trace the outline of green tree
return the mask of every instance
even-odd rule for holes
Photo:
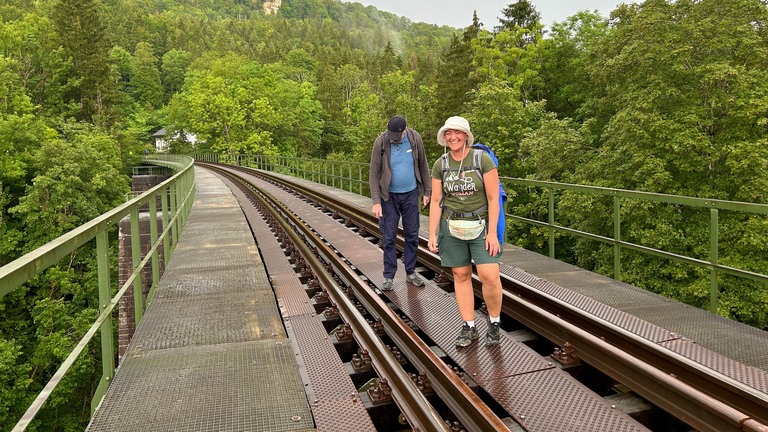
[[[123,174],[119,150],[114,138],[96,128],[81,124],[66,125],[63,137],[50,139],[43,143],[34,156],[34,169],[37,174],[25,194],[10,211],[22,220],[28,242],[25,249],[29,251],[98,216],[124,201],[124,195],[129,189],[128,177]]]
[[[96,121],[103,125],[113,124],[116,120],[116,114],[110,105],[116,93],[115,85],[110,76],[110,53],[111,45],[107,38],[107,30],[103,23],[98,0],[59,0],[54,6],[52,19],[60,42],[64,50],[65,58],[72,64],[72,71],[67,77],[70,90],[67,95],[69,99],[78,105],[77,118],[81,120]]]
[[[524,104],[519,98],[518,91],[505,82],[497,79],[482,83],[473,102],[468,107],[467,118],[470,122],[476,141],[485,143],[493,148],[499,160],[499,172],[502,176],[513,177],[526,177],[526,171],[520,156],[520,142],[529,133],[538,127],[544,112],[544,106],[542,102]]]
[[[415,72],[404,73],[400,70],[384,74],[379,81],[379,85],[382,95],[382,101],[384,105],[384,111],[387,118],[396,115],[401,115],[407,119],[410,127],[415,127],[418,122],[420,106],[418,99],[417,89],[415,87]]]
[[[768,113],[766,71],[768,67],[767,37],[768,8],[758,0],[689,1],[669,3],[661,0],[648,0],[636,9],[621,9],[620,21],[594,51],[595,57],[587,69],[592,91],[581,111],[593,119],[588,125],[599,147],[578,167],[575,178],[580,182],[645,191],[765,203],[768,171]],[[688,256],[707,259],[708,213],[674,206],[652,208],[629,204],[623,209],[622,236],[626,240]],[[709,301],[706,276],[701,269],[630,253],[624,262],[624,280],[702,307]],[[763,272],[766,264],[755,262],[749,251],[766,249],[765,238],[748,234],[746,229],[764,230],[761,223],[737,214],[721,215],[721,231],[730,233],[720,240],[721,261]],[[768,302],[767,288],[727,279],[722,288],[724,300],[719,313],[726,316],[750,317],[750,322],[765,326],[765,319],[757,319],[754,306],[765,307]],[[578,242],[575,249],[580,263],[610,274],[610,248],[599,248],[589,242]],[[576,229],[584,227],[601,230],[594,216],[603,204],[579,202],[570,218],[580,221]],[[750,306],[751,311],[735,312],[738,304]]]
[[[316,98],[316,87],[309,82],[305,82],[300,85],[300,98],[294,109],[295,114],[294,119],[294,133],[292,134],[296,140],[297,148],[301,156],[322,157],[324,156],[320,150],[320,144],[323,130],[322,107],[320,103]]]
[[[682,2],[671,4],[661,1],[646,1],[631,24],[621,25],[607,42],[589,71],[594,81],[604,83],[605,93],[599,100],[591,101],[592,115],[599,121],[606,150],[605,157],[594,160],[588,172],[600,171],[614,180],[616,186],[660,192],[741,200],[761,199],[753,192],[766,189],[758,187],[765,179],[762,164],[752,162],[751,168],[738,174],[733,169],[744,154],[762,154],[768,125],[760,121],[768,112],[768,82],[764,79],[768,64],[768,33],[754,24],[768,21],[768,8],[756,0],[727,0],[719,3],[716,11],[711,1],[696,3]]]
[[[64,100],[64,94],[67,90],[66,75],[71,68],[70,64],[65,60],[63,50],[56,40],[55,33],[52,23],[47,17],[29,13],[13,15],[11,19],[0,22],[0,32],[3,36],[0,40],[0,50],[7,59],[13,61],[13,66],[23,87],[33,104],[39,106],[42,115],[53,117],[68,113]]]
[[[156,58],[151,45],[145,42],[139,42],[136,47],[131,65],[131,87],[137,101],[143,106],[147,108],[159,108],[164,100],[164,93]]]
[[[349,107],[346,111],[349,117],[351,126],[349,133],[349,147],[354,158],[353,160],[362,161],[369,161],[373,144],[378,135],[386,129],[386,121],[383,109],[383,105],[379,96],[372,92],[368,84],[363,84],[354,91]]]
[[[163,54],[161,68],[163,85],[165,90],[166,101],[168,101],[172,95],[178,93],[182,89],[187,71],[191,63],[191,53],[181,50],[173,49]]]
[[[444,120],[451,116],[460,114],[465,112],[466,106],[474,96],[472,92],[478,88],[479,76],[475,74],[473,43],[480,36],[482,26],[475,11],[473,15],[472,24],[465,29],[461,37],[454,36],[449,49],[443,56],[441,62],[443,66],[441,72],[436,79],[438,103],[437,114],[439,118]]]
[[[0,88],[0,266],[19,256],[26,237],[20,222],[8,210],[18,204],[19,197],[23,194],[34,169],[34,155],[44,139],[53,132],[35,114],[35,109],[30,99],[25,93],[23,83],[16,73],[18,69],[15,61],[6,58],[0,55],[0,80],[3,84]]]
[[[601,83],[590,81],[588,70],[594,60],[594,53],[608,36],[610,29],[607,20],[595,13],[580,12],[561,23],[554,23],[548,37],[541,41],[541,67],[540,72],[542,83],[542,99],[546,100],[548,110],[556,113],[560,116],[583,120],[583,107],[588,99],[599,94]]]
[[[131,80],[132,76],[132,65],[134,61],[131,53],[119,46],[114,46],[110,52],[111,63],[115,69],[115,75],[119,77],[120,82],[124,85],[128,84]]]
[[[29,364],[22,361],[23,353],[20,343],[14,340],[6,340],[3,336],[3,332],[0,330],[0,424],[7,425],[14,425],[18,419],[16,407],[26,400],[26,389],[30,382],[28,378],[30,374],[30,368]],[[5,309],[0,305],[0,312]]]
[[[316,74],[317,62],[305,49],[293,49],[287,53],[281,63],[281,68],[283,73],[287,78],[300,83],[307,81],[315,83],[316,79]]]
[[[495,32],[510,31],[516,31],[520,29],[532,30],[524,35],[519,42],[522,45],[529,43],[533,43],[542,36],[541,16],[532,3],[527,0],[518,0],[517,2],[510,4],[501,11],[503,17],[499,18],[500,25],[494,28]]]
[[[197,134],[199,138],[207,143],[214,151],[235,155],[243,150],[242,146],[247,137],[245,131],[246,107],[241,105],[239,95],[243,89],[230,87],[225,78],[204,73],[191,74],[184,91],[171,100],[170,120],[181,128]],[[259,140],[251,142],[258,154],[258,145],[269,145],[272,141],[266,136],[259,133]],[[254,100],[254,105],[260,102]]]
[[[382,75],[386,73],[401,69],[402,67],[402,59],[394,49],[391,42],[388,41],[382,53],[377,57],[377,68],[372,72],[378,75]]]

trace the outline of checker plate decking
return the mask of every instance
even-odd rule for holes
[[[163,350],[148,351],[139,356],[133,356],[122,364],[106,396],[104,405],[96,413],[87,430],[104,432],[229,431],[290,431],[310,429],[314,426],[301,382],[294,368],[286,367],[296,361],[288,341],[263,340],[233,344],[200,346]]]

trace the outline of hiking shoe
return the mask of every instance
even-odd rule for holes
[[[424,281],[420,278],[418,274],[414,273],[413,273],[406,275],[406,281],[411,284],[417,287],[421,287],[425,285]]]
[[[393,279],[387,278],[386,279],[385,277],[384,282],[381,288],[384,291],[391,291],[393,288]]]
[[[464,323],[458,336],[455,341],[455,345],[458,347],[466,347],[470,345],[473,340],[479,339],[479,334],[476,326],[471,327],[466,323]]]
[[[488,319],[488,327],[487,332],[485,336],[485,340],[486,346],[498,345],[500,342],[500,323],[492,323]]]

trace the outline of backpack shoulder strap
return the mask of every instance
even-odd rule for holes
[[[481,178],[482,179],[483,178],[482,161],[482,155],[484,151],[484,150],[478,148],[474,148],[473,151],[473,169],[475,169]]]
[[[444,153],[441,157],[442,178],[443,182],[445,179],[446,173],[450,170],[449,166],[448,157],[448,153]]]

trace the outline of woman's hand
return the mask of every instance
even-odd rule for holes
[[[486,234],[485,241],[485,246],[490,256],[496,256],[500,253],[501,247],[497,236],[495,232],[491,232],[489,229]]]
[[[435,234],[431,234],[429,235],[428,244],[428,248],[431,252],[436,253],[438,252],[437,239],[437,235]]]

